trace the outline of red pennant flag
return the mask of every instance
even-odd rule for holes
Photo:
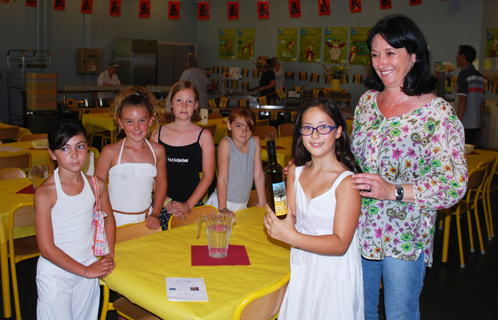
[[[121,0],[110,0],[110,4],[109,15],[111,16],[115,16],[119,17],[121,13]]]
[[[301,17],[301,9],[300,0],[288,0],[289,9],[289,13],[291,18]]]
[[[65,11],[65,2],[67,1],[63,0],[54,0],[54,10],[59,11]]]
[[[239,20],[239,2],[237,1],[229,2],[231,1],[227,2],[227,19],[230,20]]]
[[[83,13],[92,14],[93,6],[93,0],[82,0],[81,5],[81,13]]]
[[[37,0],[26,0],[26,6],[35,7],[37,6]]]
[[[350,11],[351,13],[355,13],[362,12],[362,9],[361,0],[349,0],[350,4]]]
[[[380,9],[383,10],[388,9],[392,9],[392,0],[380,0]]]
[[[169,1],[168,4],[168,18],[171,19],[180,19],[180,1]]]
[[[209,2],[198,2],[198,20],[209,20],[210,15]]]
[[[269,1],[257,1],[257,5],[258,19],[269,19]]]
[[[139,3],[139,18],[150,18],[151,14],[150,15],[151,8],[151,4],[150,0],[140,0]]]
[[[410,6],[418,5],[422,4],[422,0],[410,0]]]
[[[330,15],[330,0],[318,0],[318,8],[319,16]]]

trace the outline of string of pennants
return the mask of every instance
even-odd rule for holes
[[[256,11],[258,19],[270,19],[270,1],[249,1],[197,1],[197,10],[198,20],[210,20],[210,3],[226,2],[227,6],[227,20],[239,20],[239,2],[257,2]],[[301,0],[288,0],[289,18],[301,18]],[[175,1],[163,0],[168,2],[168,19],[180,19],[180,1]],[[151,12],[151,0],[139,0],[138,14],[140,18],[150,18]],[[317,8],[319,16],[331,15],[330,0],[317,0]],[[120,16],[122,0],[109,0],[109,16]],[[348,0],[349,4],[350,13],[357,13],[362,12],[362,0]],[[92,14],[94,0],[81,0],[81,13]],[[61,11],[65,11],[66,0],[54,0],[54,10]],[[392,0],[379,0],[380,10],[392,9]],[[31,7],[36,7],[39,0],[26,0],[25,5]],[[411,6],[422,4],[422,0],[404,0],[409,2]],[[11,0],[0,0],[1,3],[9,3]],[[195,2],[193,0],[182,2]]]

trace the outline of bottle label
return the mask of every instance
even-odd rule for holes
[[[273,183],[272,186],[274,196],[275,212],[276,216],[286,215],[287,213],[287,202],[286,195],[285,182],[281,182],[279,183]]]

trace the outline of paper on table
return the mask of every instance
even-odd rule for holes
[[[166,283],[167,297],[169,301],[209,301],[205,285],[203,278],[186,278],[166,277]]]
[[[25,149],[26,148],[18,148],[20,147],[16,148],[11,146],[2,146],[4,147],[0,147],[0,151],[10,152],[13,153],[18,152]]]

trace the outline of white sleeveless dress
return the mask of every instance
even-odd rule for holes
[[[154,156],[154,165],[149,163],[121,163],[121,159],[126,138],[124,137],[117,164],[109,169],[109,197],[113,210],[130,213],[139,212],[149,209],[147,215],[152,212],[152,194],[154,179],[157,175],[157,160],[153,149],[148,140],[145,140],[149,146]],[[145,213],[139,214],[123,214],[114,211],[115,218],[117,227],[123,225],[140,222],[144,221],[146,217]]]
[[[361,259],[358,236],[356,231],[348,250],[343,256],[328,256],[312,253],[296,248],[291,248],[291,277],[280,309],[279,320],[288,319],[304,320],[309,319],[342,319],[347,320],[364,319],[364,303]],[[353,173],[348,171],[341,174],[328,191],[321,195],[308,201],[299,181],[300,174],[303,167],[297,167],[296,170],[294,187],[296,199],[296,228],[300,233],[312,235],[324,235],[333,233],[336,203],[335,190],[342,180]]]

